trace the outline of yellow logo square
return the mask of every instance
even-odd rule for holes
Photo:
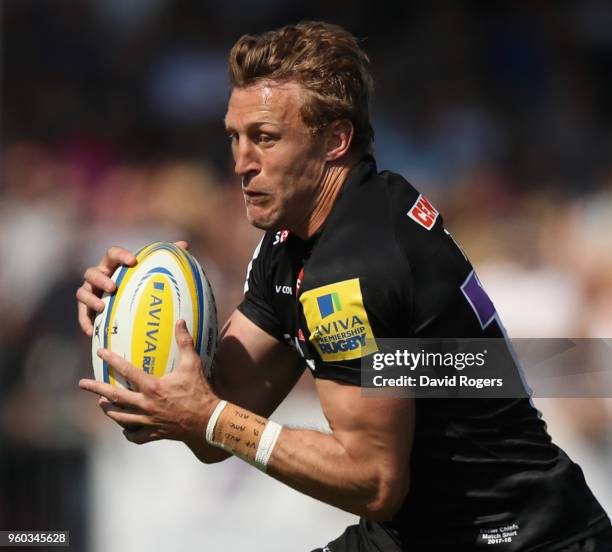
[[[300,297],[310,334],[310,339],[324,361],[332,361],[357,359],[378,350],[363,302],[359,278],[355,278],[320,287],[304,292]]]

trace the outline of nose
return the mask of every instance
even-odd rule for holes
[[[255,149],[248,139],[242,139],[234,146],[235,173],[243,179],[243,186],[248,184],[248,180],[260,171],[260,163]]]

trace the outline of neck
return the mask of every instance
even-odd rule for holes
[[[309,216],[301,228],[294,230],[294,233],[303,239],[307,239],[314,235],[323,224],[329,215],[354,163],[346,162],[341,164],[331,164],[327,166],[321,177],[322,184],[313,209]]]

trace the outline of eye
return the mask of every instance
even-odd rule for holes
[[[232,142],[236,141],[238,140],[238,136],[237,134],[233,132],[229,132],[228,135],[229,140]]]
[[[271,134],[265,133],[259,133],[256,138],[257,143],[264,146],[272,145],[276,140],[276,137],[272,136]]]

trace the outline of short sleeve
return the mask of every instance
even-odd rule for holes
[[[366,307],[367,287],[366,281],[370,278],[366,277],[351,277],[325,285],[312,288],[301,294],[300,299],[305,324],[308,331],[310,348],[314,367],[314,377],[337,380],[354,385],[360,385],[361,358],[377,351],[375,337],[380,337],[382,331],[377,325],[378,321],[373,310]]]
[[[272,279],[269,273],[271,264],[267,258],[268,235],[266,233],[255,249],[252,258],[248,265],[244,289],[244,298],[238,307],[239,311],[260,328],[270,335],[281,341],[283,333],[279,319],[273,307],[268,284]]]

